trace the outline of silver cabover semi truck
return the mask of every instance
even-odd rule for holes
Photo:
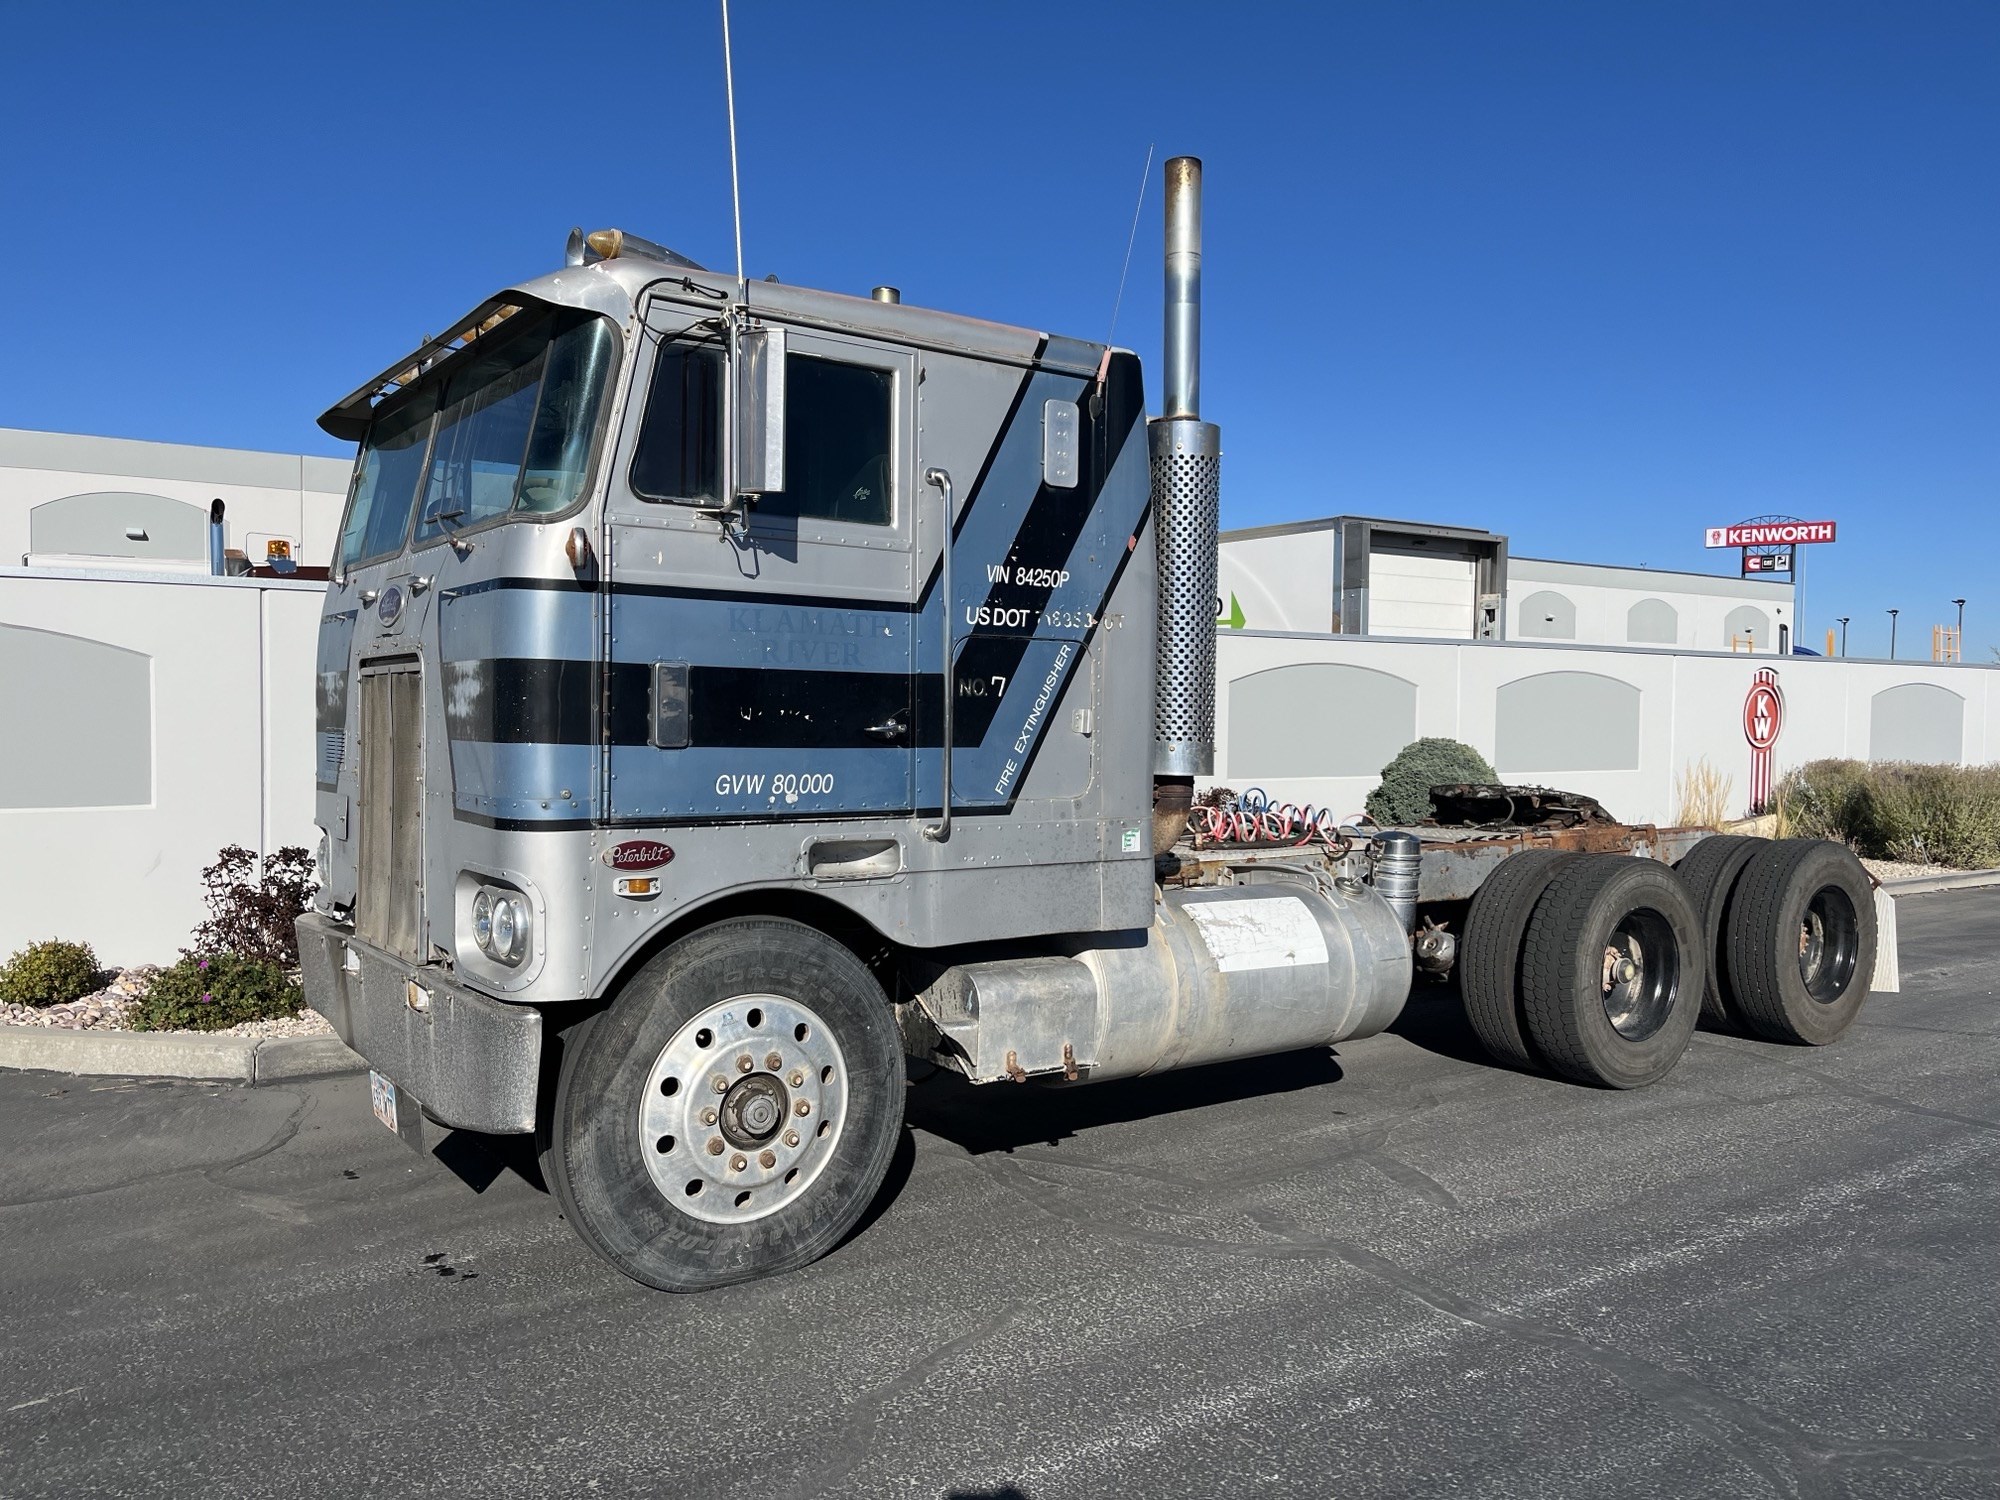
[[[1822,1043],[1845,1029],[1874,975],[1879,913],[1866,873],[1837,846],[1723,839],[1595,821],[1339,833],[1310,847],[1195,847],[1185,838],[1191,789],[1212,768],[1219,431],[1199,417],[1200,162],[1167,163],[1165,409],[1147,421],[1138,358],[1121,349],[904,305],[889,287],[860,298],[720,275],[619,230],[572,235],[565,267],[497,294],[329,410],[320,425],[360,448],[318,638],[317,784],[323,884],[299,929],[308,999],[370,1063],[376,1113],[415,1145],[424,1124],[538,1136],[543,1174],[575,1231],[622,1272],[659,1289],[697,1289],[796,1268],[834,1247],[878,1192],[901,1126],[908,1054],[985,1082],[1107,1080],[1366,1037],[1396,1019],[1417,971],[1456,972],[1471,1023],[1499,1059],[1609,1086],[1648,1084],[1675,1064],[1701,1011],[1776,1038]]]

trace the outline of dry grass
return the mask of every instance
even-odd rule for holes
[[[1687,765],[1676,782],[1677,803],[1676,824],[1682,827],[1720,829],[1727,818],[1733,779],[1713,766],[1704,756]]]
[[[1775,801],[1792,836],[1832,838],[1846,842],[1866,857],[1980,870],[2000,865],[2000,766],[1968,767],[1822,760],[1793,769],[1777,784]]]

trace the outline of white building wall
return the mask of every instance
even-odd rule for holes
[[[1794,588],[1788,583],[1728,576],[1513,557],[1507,559],[1504,631],[1509,640],[1556,640],[1615,646],[1640,645],[1669,650],[1731,651],[1732,615],[1747,610],[1758,616],[1753,648],[1760,653],[1776,653],[1778,628],[1794,622]],[[1266,534],[1225,534],[1218,553],[1218,620],[1231,629],[1332,632],[1341,581],[1335,577],[1337,520],[1332,519]],[[1467,638],[1474,636],[1475,566],[1467,559],[1383,543],[1371,548],[1368,575],[1369,636]],[[1671,636],[1654,627],[1634,633],[1633,609],[1644,605],[1647,626],[1657,627],[1662,609],[1672,611]],[[1794,639],[1793,644],[1819,650],[1824,639]]]
[[[1337,584],[1334,574],[1337,534],[1330,528],[1310,531],[1233,539],[1220,547],[1218,557],[1218,620],[1228,623],[1239,610],[1247,628],[1311,632],[1332,631]]]
[[[1525,614],[1529,601],[1547,592],[1561,596],[1575,607],[1575,642],[1605,645],[1656,644],[1665,649],[1729,652],[1732,648],[1727,622],[1733,610],[1754,609],[1769,619],[1771,627],[1757,636],[1757,652],[1777,651],[1776,626],[1793,624],[1793,586],[1769,581],[1513,557],[1508,562],[1507,633],[1510,640],[1542,639],[1545,626]],[[1629,624],[1633,606],[1651,598],[1672,607],[1678,623],[1673,644],[1632,641]],[[1820,651],[1824,641],[1794,639],[1793,644]]]
[[[50,935],[90,941],[110,963],[171,960],[203,915],[198,873],[229,842],[261,851],[314,844],[313,711],[315,645],[324,589],[312,583],[0,568],[0,885],[0,955]],[[1741,710],[1755,671],[1775,667],[1786,708],[1773,774],[1817,757],[1873,758],[1879,735],[1917,736],[1923,760],[2000,762],[2000,669],[1985,666],[1761,657],[1544,643],[1406,640],[1241,630],[1219,634],[1217,782],[1348,813],[1359,812],[1389,758],[1412,738],[1439,735],[1472,743],[1507,780],[1546,783],[1592,795],[1626,821],[1668,823],[1676,816],[1676,778],[1702,756],[1732,780],[1731,810],[1746,811],[1751,769]],[[116,805],[50,796],[25,780],[36,766],[66,772],[104,764]],[[36,672],[35,654],[66,662],[94,651],[113,657],[123,695],[107,703],[102,674]],[[1922,740],[1940,705],[1952,710],[1949,739]],[[132,774],[134,743],[144,751],[139,775]],[[1880,694],[1902,694],[1884,715]]]
[[[227,545],[241,550],[251,563],[263,563],[268,538],[281,537],[292,543],[295,561],[304,566],[327,566],[332,558],[352,460],[0,428],[0,564],[17,565],[33,550],[36,508],[79,496],[106,494],[162,497],[200,512],[203,540],[197,560],[206,563],[206,515],[213,499],[224,500]],[[148,561],[148,545],[139,542],[127,553],[119,537],[119,551],[136,563]]]
[[[151,775],[116,805],[47,806],[35,787],[0,775],[0,958],[33,939],[56,937],[90,942],[109,964],[172,960],[204,915],[198,872],[231,842],[262,853],[287,845],[313,846],[313,665],[324,584],[0,568],[0,624],[41,634],[12,636],[13,660],[0,661],[0,684],[34,666],[24,658],[40,646],[94,643],[143,656],[149,668],[131,702],[88,704],[94,734],[121,735],[142,744]],[[0,768],[47,762],[46,755],[91,755],[103,749],[66,738],[97,684],[86,678],[69,684],[75,699],[25,702],[10,698],[0,722]]]
[[[1875,714],[1878,694],[1915,685],[1957,701],[1957,734],[1918,745],[1921,760],[1975,764],[2000,762],[2000,667],[1772,657],[1514,642],[1438,642],[1225,630],[1219,637],[1217,773],[1205,782],[1246,790],[1254,785],[1278,799],[1356,814],[1379,779],[1385,749],[1425,735],[1459,739],[1482,752],[1506,781],[1551,785],[1593,796],[1626,821],[1668,823],[1677,813],[1677,780],[1701,757],[1731,779],[1731,811],[1748,812],[1752,752],[1743,732],[1743,704],[1757,670],[1775,668],[1786,707],[1772,762],[1773,779],[1809,759],[1877,759],[1874,736],[1899,730],[1901,718]],[[1540,760],[1510,753],[1509,728],[1515,744],[1538,750]]]

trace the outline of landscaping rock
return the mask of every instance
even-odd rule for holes
[[[126,1015],[161,969],[155,965],[141,965],[113,972],[103,988],[72,1002],[40,1008],[0,1003],[0,1023],[68,1030],[89,1030],[106,1033],[131,1031]],[[246,1022],[211,1033],[161,1033],[173,1035],[210,1035],[252,1038],[307,1037],[333,1037],[333,1027],[318,1013],[306,1009],[296,1016]]]

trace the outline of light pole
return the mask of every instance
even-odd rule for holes
[[[1896,640],[1897,618],[1900,611],[1896,608],[1891,608],[1887,610],[1891,620],[1890,660],[1894,660],[1896,656]]]
[[[1846,655],[1847,639],[1847,629],[1851,617],[1837,617],[1837,623],[1841,626],[1840,649],[1840,656],[1844,659]]]
[[[1955,639],[1957,658],[1962,661],[1964,649],[1963,634],[1963,613],[1966,602],[1962,597],[1952,601],[1957,609],[1957,615]]]

